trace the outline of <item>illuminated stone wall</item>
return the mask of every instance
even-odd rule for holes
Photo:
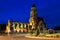
[[[18,32],[27,32],[28,31],[26,25],[26,23],[22,23],[16,22],[12,22],[12,24],[13,30],[11,31]],[[11,24],[9,19],[8,21],[8,25],[6,27],[6,33],[8,32],[12,32],[10,31],[11,25],[10,27]]]
[[[8,25],[6,27],[6,31],[4,32],[9,33],[10,31],[10,20],[8,20]]]

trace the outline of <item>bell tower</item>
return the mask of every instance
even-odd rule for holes
[[[35,4],[33,4],[31,8],[30,14],[29,25],[32,26],[33,29],[36,25],[37,17],[37,13]]]

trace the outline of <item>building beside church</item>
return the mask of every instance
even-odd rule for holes
[[[31,8],[30,14],[30,18],[28,23],[16,22],[12,22],[9,20],[8,19],[8,23],[6,27],[6,32],[13,32],[11,31],[18,32],[29,32],[29,30],[34,29],[32,30],[36,30],[37,27],[40,28],[40,31],[42,28],[43,32],[46,28],[46,25],[43,19],[44,18],[37,17],[37,10],[35,5],[33,4]]]

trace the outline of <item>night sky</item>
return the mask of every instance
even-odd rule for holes
[[[9,18],[11,21],[24,22],[28,22],[29,20],[30,15],[30,11],[32,4],[35,4],[37,9],[37,13],[38,17],[42,17],[44,20],[46,24],[47,28],[54,28],[54,26],[60,26],[60,1],[56,0],[0,0],[0,24],[6,24]]]

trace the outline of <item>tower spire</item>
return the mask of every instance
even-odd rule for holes
[[[35,4],[33,4],[31,8],[30,14],[30,18],[29,22],[30,24],[28,25],[31,25],[33,29],[36,25],[37,13]]]
[[[32,7],[36,7],[34,3],[32,6]]]

